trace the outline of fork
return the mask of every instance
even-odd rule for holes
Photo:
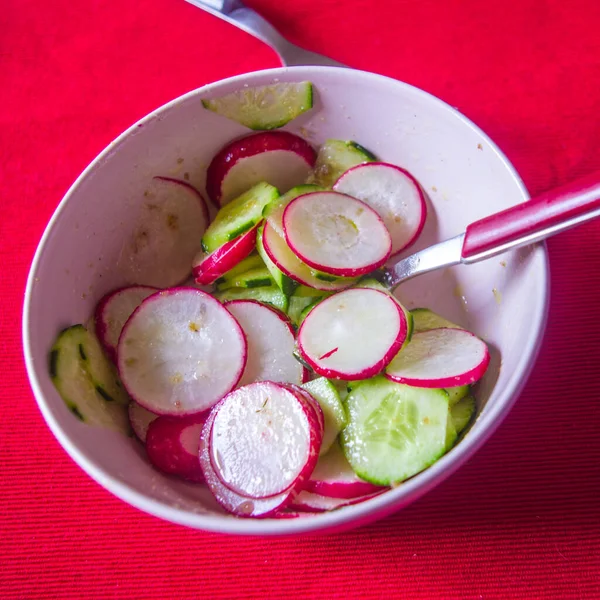
[[[287,40],[267,21],[255,11],[247,7],[239,0],[186,0],[191,4],[208,12],[213,15],[222,19],[255,37],[272,48],[276,53],[284,66],[328,66],[345,67],[347,66],[322,55],[303,49]]]

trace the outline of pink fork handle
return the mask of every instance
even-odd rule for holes
[[[483,252],[489,251],[518,240],[523,237],[543,230],[574,218],[582,216],[600,208],[600,173],[596,172],[587,177],[561,187],[554,189],[523,203],[470,224],[466,229],[462,251],[462,258],[467,259]]]

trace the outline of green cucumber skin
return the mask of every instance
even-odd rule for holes
[[[230,288],[222,292],[217,292],[213,295],[222,303],[234,300],[255,300],[273,307],[285,313],[289,305],[289,298],[281,292],[277,286],[268,286],[253,288]]]
[[[254,253],[241,261],[239,263],[216,280],[214,284],[221,284],[231,280],[242,274],[255,269],[266,266],[259,255]]]
[[[377,161],[377,156],[360,144],[354,141],[349,141],[348,146],[352,147],[365,156],[365,158],[372,162]]]
[[[394,485],[415,475],[430,466],[446,453],[456,438],[456,433],[449,424],[450,418],[447,393],[440,389],[422,389],[386,381],[384,377],[376,376],[353,387],[345,401],[350,424],[341,433],[341,442],[345,455],[356,474],[363,479],[378,485]],[[399,422],[397,429],[364,428],[371,420],[387,422],[386,410],[402,411],[390,413],[395,420],[401,414],[403,420]],[[406,416],[406,411],[412,411],[412,416]],[[430,448],[430,452],[424,451],[423,447]],[[373,439],[374,434],[383,439]],[[429,421],[430,415],[435,421]],[[436,445],[431,445],[432,439]]]
[[[295,291],[299,284],[286,275],[275,265],[266,252],[263,243],[263,231],[264,227],[262,224],[257,231],[256,249],[259,255],[262,259],[276,284],[284,295],[291,296]]]

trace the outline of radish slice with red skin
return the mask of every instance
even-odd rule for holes
[[[362,200],[378,213],[389,231],[392,241],[392,256],[411,246],[423,230],[427,214],[427,209],[424,194],[417,180],[407,171],[395,165],[380,162],[358,165],[343,173],[334,185],[333,189]]]
[[[344,289],[350,287],[357,280],[353,279],[337,279],[334,281],[327,281],[320,279],[314,271],[299,259],[289,247],[285,239],[276,233],[268,218],[263,227],[262,239],[265,252],[276,266],[280,270],[287,276],[301,284],[316,289],[326,291],[335,291]]]
[[[220,207],[249,189],[258,182],[265,181],[276,187],[282,194],[305,181],[316,161],[316,152],[305,140],[289,132],[279,131],[253,134],[229,143],[214,156],[207,170],[206,188],[209,196],[216,206]]]
[[[193,275],[197,284],[202,285],[210,285],[248,256],[254,250],[256,243],[257,226],[250,230],[242,234],[233,240],[224,244],[208,255],[202,251],[194,258],[192,269]]]
[[[473,334],[465,330],[452,328],[440,328],[413,334],[409,343],[394,359],[387,367],[385,374],[390,380],[409,385],[426,388],[442,388],[469,385],[479,380],[484,374],[489,364],[490,354],[487,345]]]
[[[118,289],[104,296],[97,305],[95,313],[95,324],[96,334],[110,358],[116,363],[117,359],[117,348],[120,335],[124,325],[133,312],[144,299],[160,290],[156,288],[147,286],[131,286]]]
[[[387,488],[375,485],[359,478],[352,469],[339,445],[334,443],[328,453],[320,457],[311,477],[305,484],[305,490],[326,497],[344,499],[351,499],[387,490]]]
[[[321,433],[321,437],[323,435],[325,422],[324,419],[324,415],[321,407],[317,400],[308,392],[301,387],[294,384],[286,383],[285,386],[286,387],[295,394],[299,396],[312,407],[316,418],[319,423]]]
[[[160,416],[155,413],[151,412],[132,400],[128,406],[128,414],[131,427],[135,435],[140,441],[145,443],[148,428],[151,423]]]
[[[218,503],[227,511],[241,517],[247,517],[262,518],[277,514],[288,504],[292,497],[291,493],[287,492],[265,499],[253,499],[236,493],[224,485],[213,469],[209,448],[209,442],[217,406],[211,412],[203,427],[199,445],[199,462],[207,485]]]
[[[295,344],[294,332],[288,318],[282,313],[254,300],[236,300],[225,303],[225,307],[236,319],[244,331],[248,346],[248,355],[246,367],[238,385],[242,386],[251,383],[261,381],[286,382],[299,384],[303,381],[304,367],[292,356]]]
[[[364,288],[358,288],[343,291],[323,300],[312,309],[301,324],[297,337],[298,353],[317,373],[326,377],[350,381],[370,378],[383,370],[399,351],[407,336],[408,326],[406,315],[399,304],[388,294],[374,289]]]
[[[379,495],[383,492],[347,499],[335,498],[324,496],[306,491],[301,491],[289,504],[290,509],[299,511],[316,512],[327,512],[351,505],[357,504],[375,497]]]
[[[242,329],[232,315],[213,296],[194,288],[174,288],[159,292],[143,301],[126,323],[120,338],[118,350],[118,367],[123,385],[134,400],[152,412],[180,416],[198,413],[211,407],[237,385],[246,363],[247,345]]]
[[[168,474],[177,476],[190,481],[203,482],[204,478],[199,459],[199,441],[207,414],[188,417],[174,417],[160,416],[149,425],[147,432],[145,445],[149,460],[160,471]]]
[[[209,223],[209,217],[207,205],[200,193],[188,183],[166,177],[154,177],[146,188],[133,229],[123,245],[117,263],[117,270],[124,279],[135,284],[164,288],[179,285],[189,277],[194,256],[201,250],[201,239]]]
[[[389,232],[378,214],[367,204],[353,197],[338,192],[322,191],[305,194],[294,199],[285,208],[282,219],[285,238],[291,250],[308,266],[333,275],[348,277],[355,277],[369,273],[385,263],[391,252],[392,244]]]
[[[210,436],[209,449],[213,469],[224,485],[238,494],[252,498],[266,498],[301,489],[305,481],[314,470],[321,442],[322,432],[313,407],[305,400],[282,385],[271,382],[259,382],[242,387],[228,394],[217,406]]]

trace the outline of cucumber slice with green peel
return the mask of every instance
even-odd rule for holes
[[[265,265],[245,272],[229,279],[227,279],[220,283],[216,282],[216,287],[218,291],[223,291],[232,288],[255,288],[273,285],[273,279]]]
[[[263,237],[263,227],[262,225],[258,228],[256,245],[258,253],[265,265],[274,281],[284,294],[288,296],[293,293],[298,285],[298,283],[289,277],[280,270],[271,259],[264,248]]]
[[[245,232],[253,228],[262,218],[262,214],[265,207],[279,197],[279,192],[275,187],[262,181],[221,208],[214,219],[205,232],[202,238],[202,245],[205,252],[212,252],[225,243],[233,240]]]
[[[298,322],[298,326],[302,325],[301,324],[313,308],[325,298],[315,298],[307,305],[303,308],[299,315]]]
[[[289,305],[287,313],[292,323],[297,326],[299,325],[301,315],[305,308],[313,303],[315,299],[311,297],[299,297],[292,294],[289,298]]]
[[[312,395],[318,402],[321,407],[324,417],[324,432],[319,455],[325,454],[331,447],[339,434],[347,424],[347,415],[336,388],[327,378],[321,377],[301,385],[302,387]]]
[[[233,279],[242,274],[254,269],[266,266],[258,254],[254,253],[241,261],[231,269],[225,273],[215,281],[217,285]]]
[[[358,476],[365,480],[378,485],[391,485],[399,483],[420,472],[432,464],[446,452],[450,436],[448,432],[449,410],[447,392],[439,389],[424,389],[395,383],[378,376],[362,383],[349,394],[345,402],[350,424],[342,431],[341,440],[345,456]]]
[[[233,300],[255,300],[274,307],[284,312],[288,310],[289,302],[288,298],[273,281],[270,286],[259,287],[255,288],[231,288],[214,294],[215,298],[224,303]]]
[[[269,130],[281,127],[313,107],[313,88],[311,82],[306,81],[296,83],[280,83],[262,86],[243,88],[227,95],[210,99],[203,99],[202,103],[205,108],[254,130]]]
[[[90,343],[91,334],[81,325],[75,325],[64,330],[60,333],[50,351],[49,362],[50,377],[59,394],[71,412],[81,421],[87,424],[106,427],[128,434],[129,426],[127,411],[123,404],[107,398],[106,387],[99,386],[92,378],[89,368],[91,361],[96,361],[97,357]],[[95,376],[98,377],[99,369],[95,369]],[[108,363],[107,359],[101,354],[102,359]]]
[[[296,198],[302,195],[318,191],[322,191],[322,188],[318,186],[309,184],[304,184],[294,187],[284,194],[276,201],[265,207],[263,215],[266,219],[277,211],[277,217],[274,221],[274,226],[280,235],[284,236],[283,227],[279,227],[283,213],[283,212],[289,203]]]
[[[467,395],[460,400],[453,406],[451,407],[450,416],[457,434],[459,434],[466,429],[474,416],[476,411],[476,403],[475,398],[471,395]]]
[[[294,292],[293,296],[300,298],[311,298],[313,299],[318,297],[323,298],[332,294],[330,292],[323,290],[318,290],[314,288],[302,285],[299,285]]]
[[[469,394],[471,389],[471,385],[466,385],[462,386],[444,388],[449,395],[449,405],[452,407]]]
[[[376,156],[356,142],[333,139],[328,139],[321,147],[318,153],[315,166],[306,183],[315,184],[330,189],[340,176],[349,169],[363,163],[377,161]]]
[[[432,329],[443,328],[447,328],[462,329],[462,327],[448,320],[427,308],[416,308],[411,311],[413,316],[414,324],[414,331],[417,332],[427,331]]]

